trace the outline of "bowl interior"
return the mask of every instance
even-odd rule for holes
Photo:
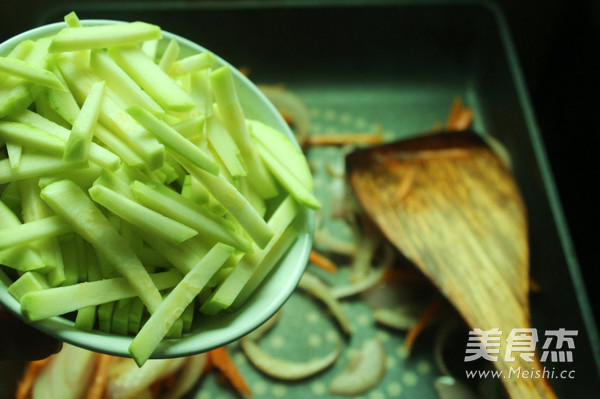
[[[234,341],[247,334],[264,322],[280,308],[293,292],[306,266],[312,245],[312,235],[314,227],[314,211],[303,209],[298,217],[302,218],[302,229],[296,241],[263,283],[241,308],[233,312],[222,312],[212,317],[196,314],[193,330],[177,339],[164,339],[153,354],[151,358],[163,358],[185,356],[207,351]],[[95,351],[121,356],[129,356],[128,348],[133,336],[120,336],[97,331],[87,332],[75,328],[73,322],[63,317],[55,317],[31,324],[38,329],[65,342]],[[293,134],[277,110],[255,86],[234,67],[232,67],[235,83],[246,117],[259,120],[281,131],[297,144]],[[5,55],[18,43],[27,39],[35,40],[56,33],[66,25],[62,22],[42,26],[22,33],[0,44],[0,56]],[[5,290],[11,281],[0,268],[0,302],[14,313],[20,316],[19,303]],[[172,33],[163,31],[163,43],[175,38],[181,48],[181,56],[207,51],[204,47]],[[116,23],[121,21],[103,20],[82,20],[84,25],[94,25]],[[225,61],[216,55],[219,65],[230,65]]]

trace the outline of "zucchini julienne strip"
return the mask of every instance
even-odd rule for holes
[[[68,180],[62,180],[50,184],[42,189],[41,194],[42,199],[58,214],[62,216],[73,228],[80,235],[87,241],[93,245],[97,252],[111,263],[130,283],[151,313],[155,311],[162,301],[161,295],[149,276],[146,270],[132,249],[95,204],[78,185]]]

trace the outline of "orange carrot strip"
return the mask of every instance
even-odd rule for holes
[[[471,127],[471,126],[473,119],[474,114],[472,109],[468,108],[464,108],[461,112],[460,114],[455,121],[454,128],[456,130],[465,130]]]
[[[305,145],[312,146],[339,146],[355,144],[358,145],[374,145],[383,143],[384,139],[383,134],[379,133],[337,133],[333,134],[328,134],[312,135],[307,137]]]
[[[208,352],[208,354],[212,364],[224,374],[232,385],[242,394],[248,396],[252,396],[251,390],[243,376],[231,358],[226,347],[221,347]]]
[[[314,250],[312,250],[309,257],[309,262],[331,273],[337,273],[337,268],[336,264],[327,257],[321,254]]]
[[[87,399],[99,399],[103,398],[105,393],[108,381],[108,371],[109,365],[112,359],[112,356],[104,354],[98,354],[95,373],[92,383],[88,391],[87,395]]]
[[[471,127],[474,115],[473,110],[469,107],[463,107],[462,101],[459,97],[453,101],[446,126],[448,130],[456,131],[465,130]]]
[[[16,390],[15,399],[26,399],[30,397],[32,388],[34,383],[37,376],[41,370],[47,363],[50,357],[44,359],[33,361],[28,362],[26,366],[24,374],[22,378],[19,382]]]
[[[452,103],[451,107],[446,124],[446,128],[449,130],[455,130],[454,126],[455,128],[456,121],[459,117],[462,111],[463,107],[462,100],[459,98],[455,98]]]
[[[212,360],[211,362],[211,357],[210,355],[206,357],[206,359],[203,370],[202,371],[202,375],[204,375],[208,373],[214,366]]]
[[[405,342],[404,347],[407,351],[410,351],[416,339],[435,315],[440,309],[442,305],[442,301],[439,297],[435,297],[428,305],[422,315],[412,328],[408,331]]]

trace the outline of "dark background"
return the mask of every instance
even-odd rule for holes
[[[574,1],[506,1],[497,1],[503,8],[508,20],[526,81],[560,196],[589,296],[597,321],[600,320],[600,294],[597,283],[597,268],[599,264],[596,250],[599,243],[598,224],[599,220],[597,206],[600,200],[598,185],[598,151],[600,147],[597,135],[600,125],[600,78],[600,2],[592,0]]]
[[[496,0],[506,15],[525,78],[539,127],[541,131],[569,227],[596,319],[600,321],[600,295],[597,288],[596,269],[600,263],[597,258],[596,249],[599,244],[597,205],[600,201],[597,179],[597,156],[600,131],[600,86],[598,76],[600,69],[600,1],[588,0],[569,1],[565,0]],[[48,5],[61,2],[50,3],[41,1],[19,2],[13,0],[1,0],[0,5],[0,41],[29,28],[48,10]]]

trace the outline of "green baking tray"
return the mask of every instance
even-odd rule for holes
[[[109,1],[54,2],[51,6],[34,5],[21,30],[56,21],[74,9],[81,18],[94,18],[147,21],[203,45],[235,65],[248,67],[254,82],[265,84],[283,84],[303,99],[310,112],[312,134],[381,130],[388,140],[430,131],[435,122],[445,122],[452,100],[459,97],[475,111],[474,130],[491,135],[503,143],[511,155],[514,173],[523,191],[530,225],[531,273],[542,289],[531,296],[533,325],[540,331],[560,329],[577,330],[572,363],[556,364],[557,368],[574,371],[572,379],[551,379],[559,398],[593,398],[600,392],[600,348],[597,333],[544,150],[542,134],[538,129],[505,19],[499,9],[485,1],[243,1],[117,2]],[[293,384],[267,378],[250,365],[235,343],[230,349],[248,380],[256,398],[289,398],[328,397],[327,385],[348,363],[348,354],[369,337],[379,337],[386,347],[388,372],[382,383],[361,398],[437,398],[433,382],[440,374],[431,350],[431,339],[424,337],[409,356],[403,349],[404,335],[376,326],[367,307],[360,301],[347,301],[344,308],[357,332],[345,342],[343,355],[334,367],[314,377]],[[331,349],[338,333],[335,323],[316,303],[298,291],[285,306],[281,323],[261,342],[266,351],[292,359],[308,359]],[[339,149],[321,148],[310,151],[311,164],[315,167],[316,193],[324,202],[323,218],[327,227],[343,235],[349,233],[344,225],[327,217],[332,196],[331,179],[323,168],[343,162],[343,153]],[[235,394],[211,375],[202,381],[192,398],[235,398]],[[20,372],[18,363],[0,362],[0,397],[9,397]],[[466,348],[467,337],[457,341],[455,350],[460,364]],[[348,278],[343,270],[337,277],[323,276],[331,281]]]

